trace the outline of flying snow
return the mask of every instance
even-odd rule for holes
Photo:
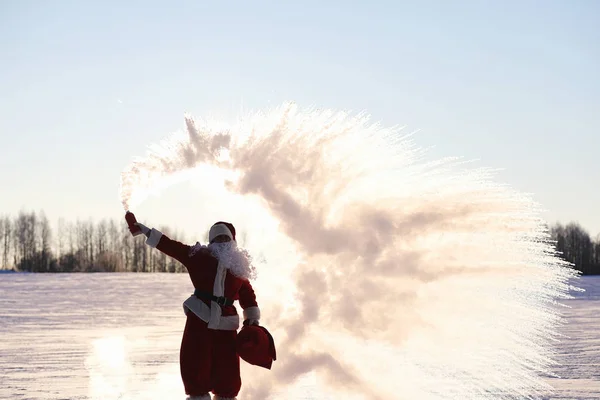
[[[459,158],[425,162],[425,154],[403,130],[371,124],[369,116],[326,110],[303,110],[291,103],[228,123],[185,117],[186,129],[151,147],[147,155],[133,161],[122,174],[121,199],[124,210],[135,209],[151,191],[162,190],[177,174],[204,166],[227,172],[225,186],[229,194],[257,203],[272,219],[279,234],[249,247],[250,253],[289,246],[276,263],[268,259],[260,266],[256,286],[264,323],[277,340],[278,358],[271,372],[244,367],[242,398],[264,399],[312,372],[317,374],[324,395],[377,399],[447,399],[538,398],[549,389],[545,380],[555,361],[554,343],[564,319],[558,301],[567,297],[573,272],[556,255],[539,207],[530,197],[494,181],[493,171],[472,166]],[[261,227],[242,220],[230,221],[246,228],[249,237],[261,235]]]

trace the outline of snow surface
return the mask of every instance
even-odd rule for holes
[[[562,302],[570,307],[565,312],[568,324],[563,327],[561,333],[567,336],[557,345],[560,353],[557,361],[560,365],[553,371],[562,379],[550,379],[550,382],[557,392],[547,398],[552,399],[600,399],[600,321],[598,317],[600,309],[600,276],[583,277],[575,284],[586,292],[573,292],[575,299],[566,300]]]
[[[178,353],[184,319],[181,304],[193,289],[186,274],[4,274],[0,280],[0,399],[129,399],[185,399],[179,376]],[[600,306],[600,277],[585,277],[576,284],[587,291],[574,294],[576,299],[564,301],[570,308],[565,310],[569,323],[562,332],[569,337],[559,342],[560,364],[554,371],[562,379],[548,378],[557,391],[546,399],[600,399],[600,342],[598,313]],[[323,394],[316,376],[309,374],[287,390],[273,395],[272,399],[333,399]],[[247,382],[257,370],[243,363],[242,380]]]

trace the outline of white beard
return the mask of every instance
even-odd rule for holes
[[[239,249],[235,241],[229,241],[231,242],[217,243],[213,243],[206,246],[198,243],[190,249],[190,257],[192,256],[201,249],[206,248],[210,250],[211,254],[215,257],[234,275],[242,279],[248,280],[255,279],[257,275],[256,269],[252,263],[252,258],[246,249]]]

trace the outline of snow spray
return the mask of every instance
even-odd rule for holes
[[[556,353],[553,345],[563,320],[559,300],[569,298],[570,281],[577,274],[557,257],[539,206],[531,197],[495,182],[492,169],[476,168],[458,157],[426,162],[425,154],[403,130],[371,123],[368,115],[312,109],[303,110],[288,102],[280,107],[251,114],[232,124],[185,117],[186,129],[169,137],[124,169],[121,179],[121,200],[125,211],[142,202],[148,193],[178,173],[206,165],[237,174],[227,185],[228,194],[250,200],[258,198],[280,236],[268,243],[267,254],[291,242],[294,248],[274,261],[265,260],[256,283],[258,299],[277,299],[261,302],[262,322],[278,340],[278,365],[267,373],[252,370],[241,391],[242,399],[295,398],[290,387],[312,373],[318,398],[377,399],[534,399],[552,391],[543,376],[551,375]],[[250,224],[241,217],[235,224],[246,225],[249,237],[263,238],[260,224]]]

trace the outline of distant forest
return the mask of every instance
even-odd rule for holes
[[[184,267],[177,261],[146,245],[144,238],[131,236],[124,219],[117,222],[113,220],[68,222],[63,219],[58,219],[57,232],[53,232],[48,220],[43,212],[22,212],[13,218],[6,216],[0,217],[0,268],[27,272],[184,272]],[[176,240],[184,241],[183,235],[166,227],[155,227]]]
[[[113,220],[68,222],[63,219],[58,220],[57,232],[53,233],[48,220],[43,212],[38,213],[21,211],[16,217],[4,216],[0,217],[0,269],[28,272],[165,272],[176,273],[185,271],[184,267],[178,262],[147,246],[143,239],[131,235],[124,220],[117,222]],[[600,235],[593,239],[578,223],[570,223],[566,225],[559,224],[549,227],[551,235],[556,244],[556,249],[564,259],[585,275],[600,275]],[[156,227],[161,231],[177,240],[186,241],[181,233],[173,232],[167,227]]]

